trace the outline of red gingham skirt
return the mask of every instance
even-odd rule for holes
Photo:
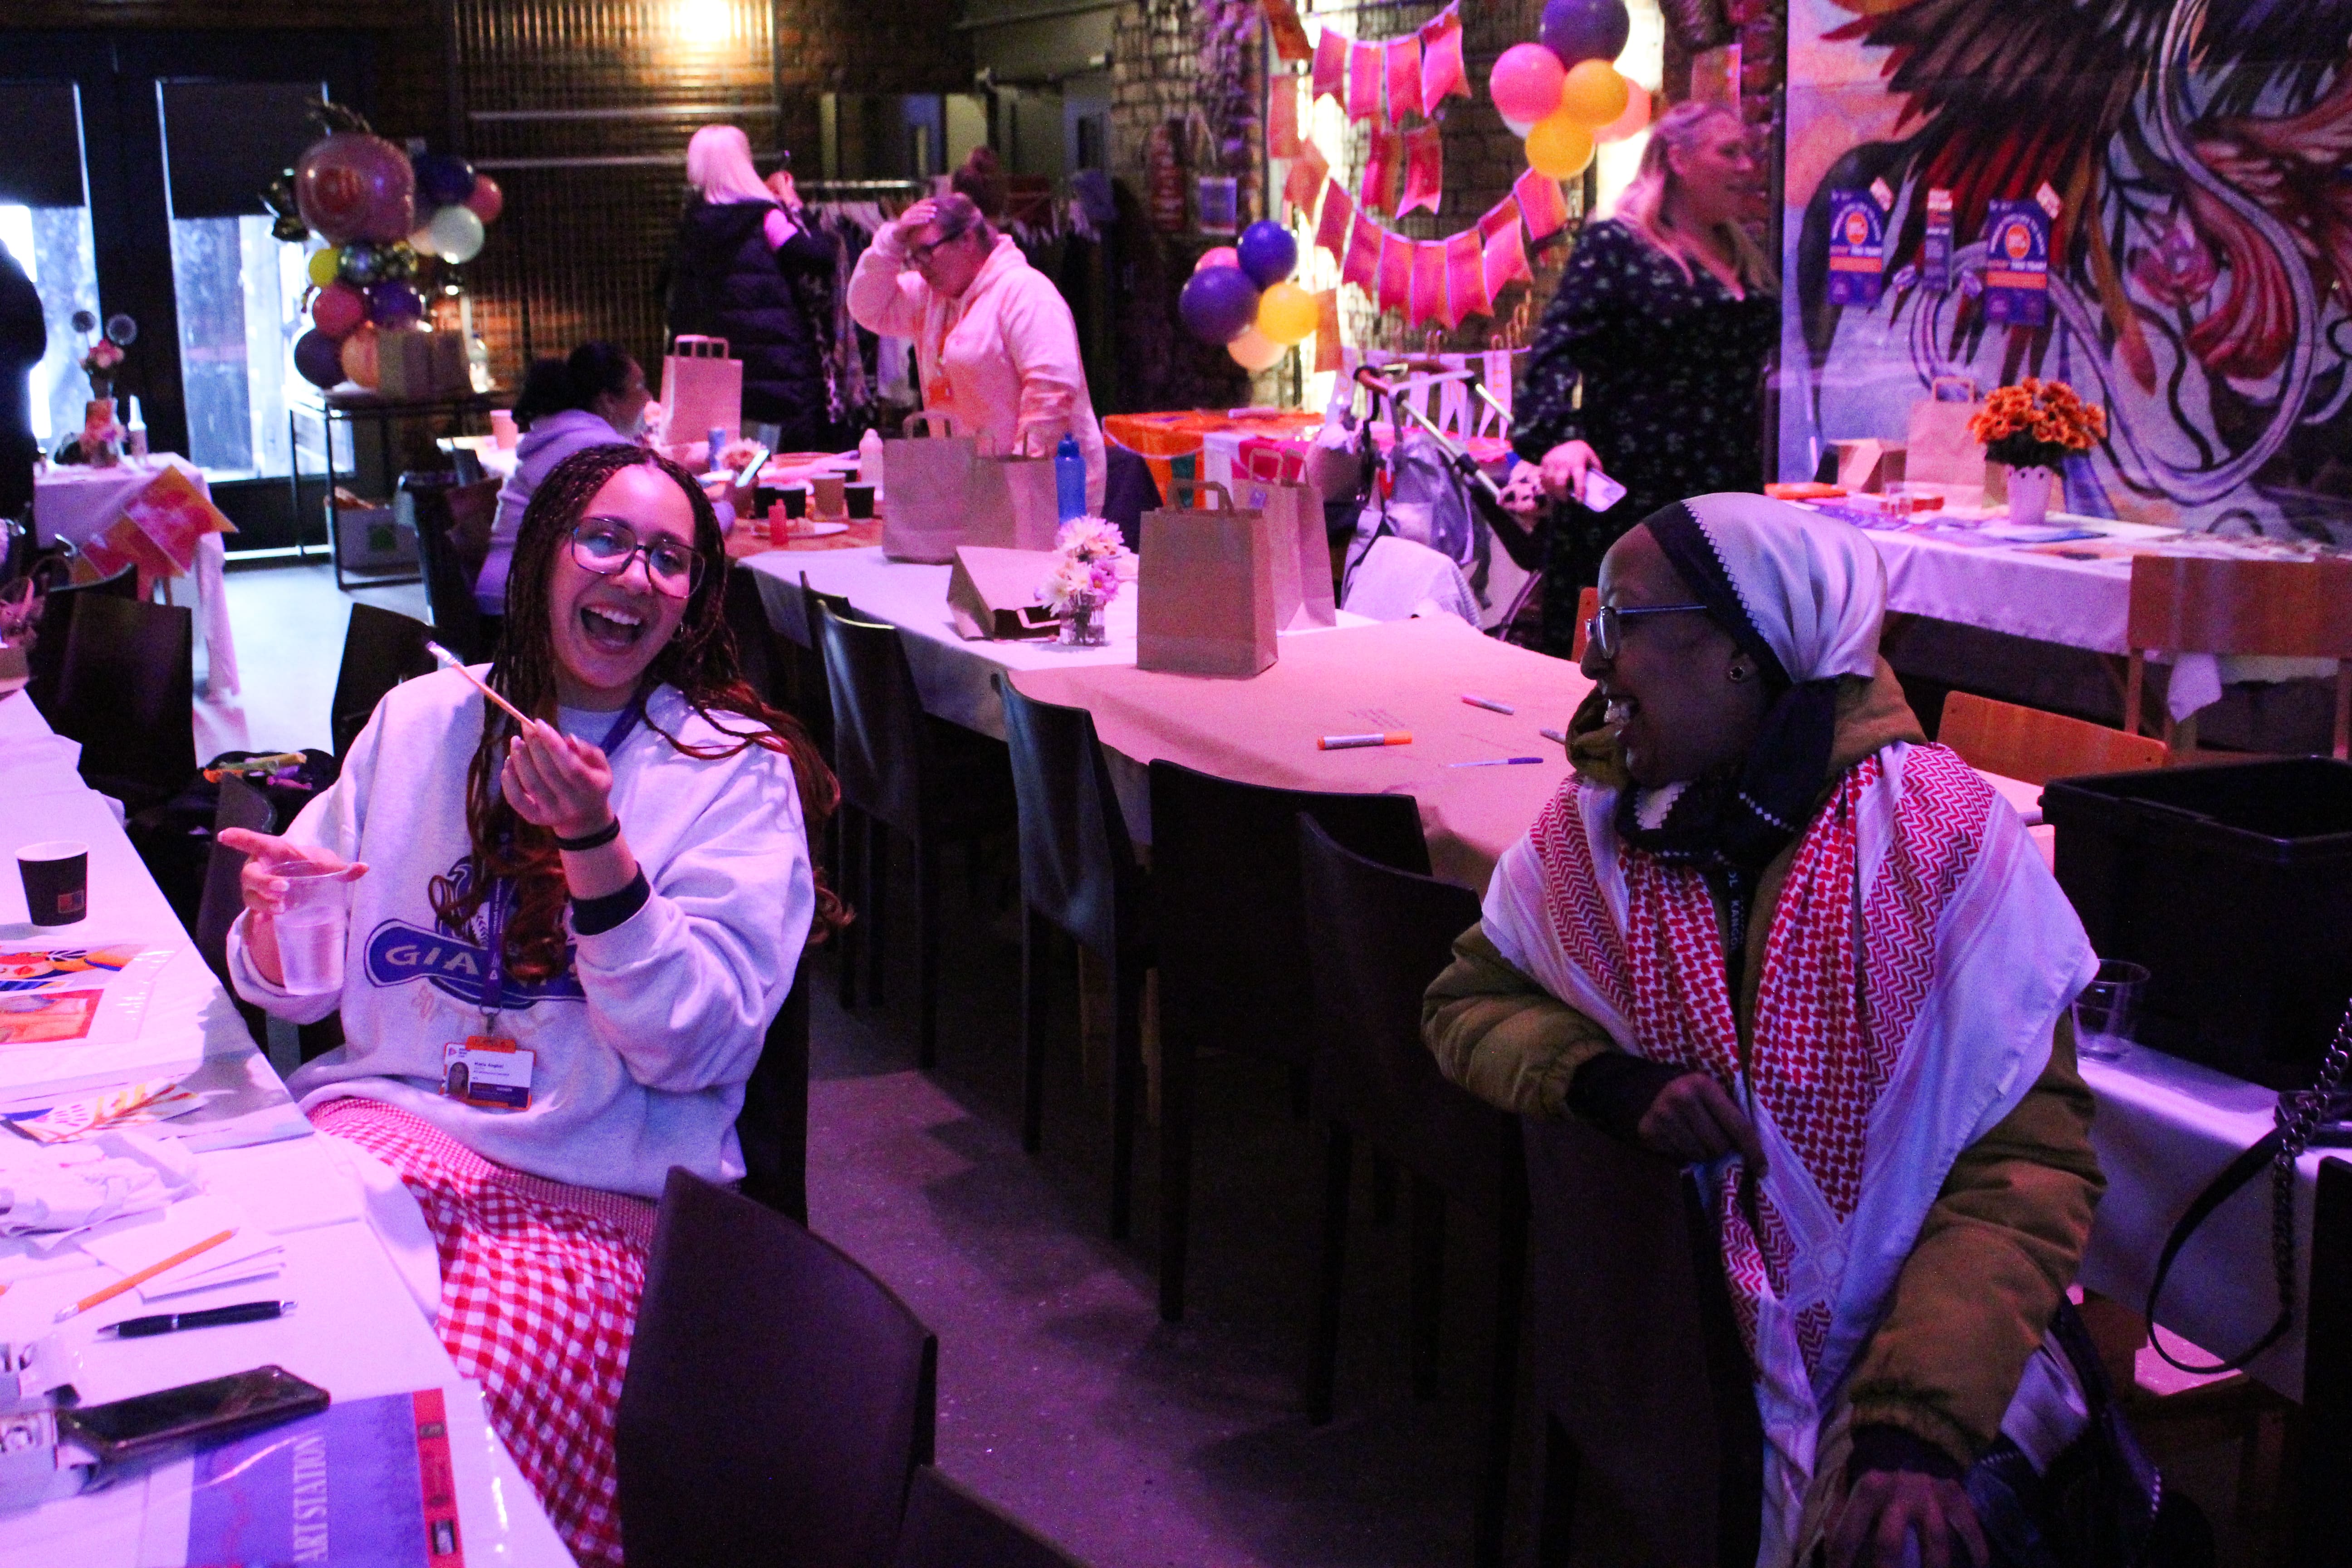
[[[415,1117],[382,1102],[347,1097],[311,1111],[312,1125],[368,1150],[394,1168],[418,1200],[436,1247],[443,1282],[437,1326],[440,1337],[461,1373],[482,1384],[490,1421],[572,1552],[583,1563],[622,1563],[614,1430],[655,1223],[656,1206],[642,1199],[555,1183],[498,1165]]]

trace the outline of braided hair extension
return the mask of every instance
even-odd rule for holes
[[[660,470],[690,500],[696,549],[706,567],[675,632],[645,672],[642,691],[665,683],[677,689],[692,710],[730,739],[728,743],[692,744],[662,729],[648,714],[644,722],[682,753],[711,761],[732,757],[754,744],[789,758],[812,841],[838,805],[838,784],[802,723],[764,701],[745,680],[723,610],[728,558],[712,504],[688,471],[667,458],[634,446],[607,445],[583,449],[556,466],[534,492],[518,532],[509,585],[508,611],[488,683],[520,710],[551,724],[557,718],[558,690],[550,605],[551,580],[558,552],[596,494],[615,473],[635,464]],[[435,913],[452,930],[462,930],[485,903],[496,878],[512,879],[516,895],[504,942],[507,966],[520,979],[537,982],[560,973],[566,959],[562,915],[570,899],[552,833],[521,819],[497,787],[516,725],[496,706],[485,702],[483,733],[468,769],[467,814],[471,844],[470,876],[435,884]],[[849,913],[816,869],[814,943],[847,923]]]

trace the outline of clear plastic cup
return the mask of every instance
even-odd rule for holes
[[[339,991],[342,984],[348,921],[349,882],[336,870],[300,861],[272,866],[271,873],[287,880],[284,911],[274,920],[285,989],[294,994],[313,994]]]
[[[2094,981],[2086,986],[2074,1004],[2077,1053],[2081,1057],[2102,1061],[2119,1059],[2131,1047],[2141,999],[2151,973],[2145,966],[2125,961],[2102,960]]]

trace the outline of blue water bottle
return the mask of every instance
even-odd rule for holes
[[[1060,438],[1054,458],[1059,520],[1066,521],[1087,513],[1087,472],[1084,459],[1074,436],[1066,433]]]
[[[726,443],[725,428],[715,426],[709,430],[706,472],[715,472],[719,469],[721,454]]]

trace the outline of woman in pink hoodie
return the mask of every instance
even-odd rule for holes
[[[847,296],[855,321],[870,331],[915,342],[925,411],[952,414],[961,432],[978,437],[984,450],[1050,457],[1063,433],[1074,434],[1086,462],[1088,510],[1098,513],[1104,501],[1105,458],[1102,436],[1090,400],[1072,314],[1053,282],[1029,266],[1012,238],[994,232],[969,196],[953,195],[917,203],[894,223],[885,225],[856,266]]]

